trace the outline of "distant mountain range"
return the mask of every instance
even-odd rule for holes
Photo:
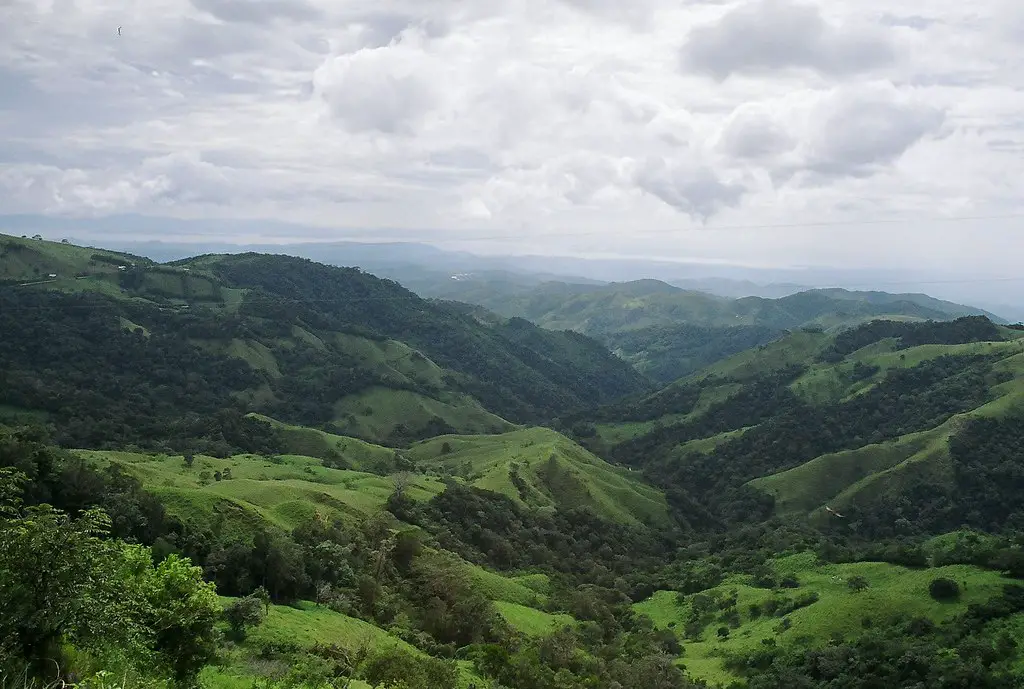
[[[69,239],[74,244],[88,244],[147,256],[160,263],[206,253],[282,253],[340,266],[357,266],[378,275],[394,279],[419,292],[414,282],[461,273],[487,274],[497,272],[527,280],[581,283],[610,283],[649,278],[663,281],[679,287],[734,298],[753,296],[779,298],[809,289],[839,287],[853,291],[872,290],[925,293],[947,300],[975,305],[1015,322],[1024,319],[1024,282],[1004,277],[979,275],[953,265],[945,272],[927,272],[911,268],[871,269],[822,266],[767,268],[716,262],[661,260],[633,257],[607,258],[547,255],[493,255],[445,249],[409,237],[429,236],[442,243],[445,233],[371,230],[338,231],[283,222],[222,219],[190,220],[129,215],[94,218],[69,218],[22,215],[0,216],[0,232],[31,236],[38,233],[51,240]]]

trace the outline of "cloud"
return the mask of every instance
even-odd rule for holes
[[[718,176],[712,168],[694,162],[693,156],[685,154],[674,159],[655,157],[645,159],[637,168],[634,174],[635,184],[645,192],[652,195],[671,207],[705,222],[723,207],[736,206],[746,190],[742,184],[725,181]]]
[[[797,138],[787,130],[785,125],[760,103],[746,103],[737,108],[728,118],[718,138],[717,146],[724,154],[743,159],[758,159],[769,158],[785,151],[792,150],[797,144]]]
[[[945,121],[945,112],[941,109],[902,94],[889,83],[874,83],[838,89],[819,101],[812,110],[809,118],[814,124],[812,130],[802,143],[802,168],[826,175],[865,175],[893,162],[928,135],[937,133]]]
[[[335,56],[328,59],[313,74],[313,93],[325,102],[331,116],[353,131],[375,131],[388,134],[411,133],[410,127],[438,102],[436,89],[439,85],[432,80],[430,65],[425,63],[421,50],[400,45],[390,46],[363,48],[353,53]]]
[[[1012,182],[1023,175],[1024,58],[1019,52],[1020,3],[996,0],[979,7],[938,0],[925,7],[907,0],[738,0],[613,2],[609,0],[377,1],[367,0],[149,0],[144,6],[98,0],[6,0],[0,9],[0,208],[32,213],[99,215],[126,212],[172,217],[251,218],[310,224],[309,236],[388,230],[423,239],[543,252],[585,249],[688,253],[698,242],[665,242],[663,237],[701,227],[701,251],[710,256],[738,255],[812,262],[828,255],[878,261],[850,229],[825,246],[783,228],[753,233],[739,246],[727,227],[905,218],[906,247],[923,237],[953,239],[959,224],[928,225],[929,216],[1024,212]]]
[[[262,24],[278,20],[312,20],[320,18],[322,14],[318,8],[302,0],[190,0],[197,9],[207,12],[225,22],[248,22]]]
[[[896,55],[890,38],[878,29],[856,25],[843,26],[826,21],[817,7],[788,0],[756,0],[751,3],[738,6],[713,23],[699,26],[691,30],[681,52],[683,68],[707,74],[719,80],[736,73],[760,74],[795,68],[811,69],[826,74],[843,75],[866,71],[891,63]]]
[[[726,121],[716,143],[717,150],[737,159],[763,166],[779,184],[798,176],[820,183],[831,178],[870,176],[893,164],[910,149],[926,138],[948,134],[946,110],[902,92],[890,82],[864,82],[836,87],[830,91],[792,94],[773,109],[763,104],[754,105],[746,104],[736,109]]]

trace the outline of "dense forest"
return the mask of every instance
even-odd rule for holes
[[[237,314],[209,307],[171,308],[144,301],[116,299],[92,292],[77,294],[8,289],[0,294],[0,356],[6,365],[0,371],[0,407],[47,414],[55,423],[60,444],[81,447],[114,448],[129,445],[220,453],[271,450],[257,432],[252,439],[208,420],[226,415],[226,424],[237,425],[237,410],[255,409],[298,424],[330,428],[338,401],[378,387],[443,400],[453,391],[469,393],[491,410],[520,422],[552,417],[556,410],[577,409],[596,400],[609,400],[647,387],[643,378],[592,340],[573,333],[550,333],[520,320],[490,328],[438,305],[431,305],[387,282],[353,271],[332,268],[344,278],[316,280],[321,289],[306,301],[271,293],[245,294]],[[443,380],[421,380],[369,365],[343,345],[323,345],[338,331],[376,340],[404,335],[446,368]],[[235,342],[259,342],[273,357],[274,371],[258,368],[229,351]],[[401,443],[446,432],[451,427],[439,418],[392,440]],[[293,337],[295,326],[320,334],[319,341]],[[334,285],[333,301],[317,301],[325,284]],[[291,272],[267,270],[272,275],[307,275],[304,266],[293,266]],[[246,276],[256,268],[243,264],[229,273]]]

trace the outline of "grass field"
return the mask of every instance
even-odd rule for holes
[[[49,279],[49,274],[56,274],[58,280],[74,279],[75,275],[88,274],[96,278],[113,278],[115,283],[120,265],[151,264],[150,260],[101,249],[95,249],[57,242],[0,235],[0,273],[5,278],[28,282]],[[107,257],[106,261],[98,261],[93,257],[97,254]]]
[[[500,575],[475,565],[467,563],[466,568],[473,586],[489,599],[527,607],[536,607],[543,604],[547,597],[548,578],[545,574],[527,575],[520,577],[511,577]]]
[[[825,334],[799,331],[773,342],[747,350],[717,363],[695,374],[686,380],[707,378],[709,375],[733,377],[742,380],[754,378],[792,365],[804,363],[819,353],[831,342],[831,338]]]
[[[710,385],[701,389],[697,402],[692,409],[685,413],[677,413],[665,415],[655,420],[640,422],[627,422],[595,424],[598,435],[602,442],[609,446],[624,442],[651,432],[660,424],[667,425],[683,422],[705,414],[712,405],[723,401],[740,390],[743,385],[739,383],[726,382],[716,385]],[[660,393],[655,393],[654,397]]]
[[[268,614],[261,625],[250,629],[245,642],[228,654],[230,663],[218,666],[208,666],[200,676],[200,686],[204,689],[252,689],[254,681],[260,676],[255,670],[267,671],[267,664],[258,659],[258,648],[265,646],[290,646],[307,649],[317,645],[335,645],[347,649],[356,649],[366,645],[375,650],[393,646],[415,655],[424,655],[421,651],[402,640],[367,622],[341,614],[304,600],[293,606],[271,605]],[[461,676],[459,686],[452,689],[462,689],[480,681],[467,663],[460,663]],[[365,682],[354,680],[348,689],[372,689]],[[222,605],[230,603],[234,599],[221,597]],[[278,671],[288,671],[285,666]]]
[[[170,513],[190,522],[201,521],[215,533],[234,530],[250,533],[263,522],[288,531],[318,512],[349,521],[362,519],[381,510],[394,488],[391,479],[363,472],[325,468],[317,459],[295,455],[266,458],[250,455],[240,455],[224,459],[196,455],[192,469],[186,467],[181,456],[132,454],[126,452],[78,451],[79,455],[101,464],[117,463],[141,480],[145,487],[161,498]],[[441,492],[444,486],[439,480],[417,475],[406,493],[414,499],[425,500]],[[215,480],[213,474],[230,470],[231,479]]]
[[[250,416],[270,424],[277,432],[288,452],[292,454],[325,459],[330,458],[339,460],[354,470],[378,474],[385,474],[394,470],[396,458],[395,450],[354,438],[329,433],[316,429],[286,424],[266,416],[251,413]]]
[[[627,470],[614,467],[560,434],[545,428],[531,428],[499,435],[483,436],[444,436],[412,445],[408,454],[419,466],[460,476],[475,486],[503,494],[525,506],[540,508],[586,507],[611,520],[628,524],[664,524],[668,520],[667,507],[663,494],[633,477]]]
[[[379,373],[394,376],[400,383],[419,383],[439,390],[445,387],[443,369],[421,353],[403,343],[392,340],[377,341],[338,332],[334,337],[335,344],[359,361],[361,365],[374,369]]]
[[[502,601],[497,601],[496,607],[503,618],[515,629],[529,636],[544,636],[566,626],[573,626],[577,621],[568,614],[551,614],[529,607]]]
[[[795,576],[800,584],[799,588],[775,590],[755,588],[746,577],[736,577],[703,594],[725,598],[735,591],[741,625],[730,630],[727,638],[721,639],[716,632],[724,623],[718,620],[708,623],[697,641],[685,640],[683,632],[695,595],[687,596],[681,603],[674,592],[661,591],[634,606],[636,610],[650,616],[658,628],[673,628],[684,645],[682,664],[692,677],[723,686],[738,679],[723,667],[723,654],[752,651],[761,645],[762,639],[773,638],[780,645],[811,647],[823,646],[834,638],[852,638],[864,630],[866,617],[873,622],[882,622],[897,617],[925,617],[938,622],[965,611],[969,604],[983,602],[1000,593],[1003,585],[1011,582],[1000,574],[963,565],[914,570],[884,563],[817,564],[814,554],[805,553],[775,560],[773,566],[779,576]],[[780,617],[752,614],[750,607],[781,596],[793,599],[812,592],[818,596],[817,601],[788,613],[790,628],[782,630]],[[937,603],[928,593],[928,584],[936,577],[948,577],[961,583],[962,594],[959,602]],[[869,587],[856,593],[846,583],[853,576],[865,577]]]
[[[376,442],[387,442],[396,432],[397,427],[401,425],[410,430],[419,430],[435,419],[439,419],[460,433],[498,433],[510,430],[515,427],[503,419],[485,410],[478,402],[467,396],[453,394],[445,395],[445,401],[428,397],[412,391],[375,387],[361,393],[343,398],[335,406],[335,417],[332,424],[341,432]]]

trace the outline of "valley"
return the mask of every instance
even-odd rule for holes
[[[74,587],[39,587],[35,624],[0,622],[0,651],[30,667],[42,652],[59,654],[82,672],[106,667],[143,686],[465,689],[629,689],[813,687],[1010,687],[1024,682],[1024,505],[1024,329],[986,311],[917,295],[815,289],[777,298],[712,296],[652,280],[611,284],[454,280],[442,290],[421,276],[417,294],[392,279],[279,254],[209,254],[164,263],[117,252],[0,235],[0,531],[0,592],[14,601],[52,570],[54,583],[84,570]],[[67,541],[89,555],[68,564],[37,544]],[[117,594],[102,582],[114,582],[145,616],[111,605]],[[105,511],[102,526],[72,532],[92,507]]]

